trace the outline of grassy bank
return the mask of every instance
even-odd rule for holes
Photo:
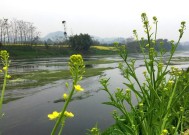
[[[10,54],[11,59],[22,58],[31,58],[48,57],[54,57],[69,56],[73,54],[80,53],[78,54],[87,55],[108,55],[117,54],[114,47],[104,46],[91,46],[91,48],[87,51],[75,51],[70,48],[66,46],[60,45],[51,45],[47,46],[41,45],[35,45],[31,46],[27,45],[5,45],[0,48],[2,50],[7,50]]]

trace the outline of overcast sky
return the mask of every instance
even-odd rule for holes
[[[73,34],[86,33],[97,36],[104,37],[125,37],[125,38],[133,36],[132,32],[133,28],[137,30],[140,36],[144,36],[142,27],[141,18],[140,16],[142,12],[146,12],[151,22],[153,16],[157,16],[159,23],[158,38],[166,38],[170,40],[177,40],[178,34],[178,30],[180,26],[180,22],[184,20],[187,22],[187,28],[183,37],[182,41],[189,41],[189,5],[189,1],[185,0],[0,0],[0,18],[4,18],[13,19],[13,18],[20,19],[26,21],[33,22],[41,33],[41,38],[50,32],[59,31],[63,31],[63,26],[61,22],[64,20],[67,22],[67,31],[68,35]]]

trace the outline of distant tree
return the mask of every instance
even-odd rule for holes
[[[134,42],[136,40],[132,37],[128,37],[127,39],[126,37],[126,43]]]
[[[140,47],[137,42],[138,41],[131,41],[133,42],[129,42],[126,44],[126,48],[128,52],[132,52],[137,53],[135,52],[140,52]]]
[[[98,40],[94,40],[93,38],[92,43],[93,41],[92,45],[101,45],[99,41]]]
[[[32,45],[34,38],[37,38],[35,37],[39,36],[39,32],[38,32],[36,27],[30,22],[26,22],[22,20],[13,19],[13,20],[6,19],[2,18],[4,19],[0,19],[0,42],[3,44],[16,44],[20,43],[21,44],[25,44]]]
[[[85,51],[89,50],[90,46],[94,43],[93,42],[91,38],[90,35],[86,34],[82,34],[78,35],[74,35],[70,37],[69,38],[69,42],[72,48],[72,49],[80,51]]]
[[[171,49],[171,45],[169,41],[166,39],[157,39],[156,42],[157,43],[155,47],[154,48],[158,51],[160,51],[161,46],[163,45],[163,48],[167,51],[169,51]],[[137,42],[138,41],[131,41],[133,42],[129,42],[126,44],[126,48],[128,52],[140,52],[141,50],[140,51],[140,47]],[[147,44],[147,40],[145,39],[142,41],[139,42],[143,42]],[[144,45],[144,49],[145,47],[147,52],[149,48],[145,46]]]
[[[48,37],[47,41],[44,41],[48,44],[46,45],[53,45],[55,43],[49,38]]]

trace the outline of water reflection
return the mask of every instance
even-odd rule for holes
[[[68,70],[68,66],[69,57],[59,57],[55,58],[40,58],[32,59],[26,60],[28,59],[16,60],[12,61],[10,66],[9,71],[12,73],[21,73],[37,71],[42,70]],[[106,57],[102,56],[92,56],[88,57],[84,57],[84,61],[97,61],[102,60],[102,59],[106,61],[107,60],[115,60],[115,62],[121,60],[117,55],[116,57],[110,56]],[[99,67],[101,64],[92,63],[94,64],[87,64],[86,67],[89,68],[99,68]],[[108,64],[101,67],[105,67],[109,66]]]

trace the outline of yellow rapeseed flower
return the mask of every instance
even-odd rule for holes
[[[60,113],[59,113],[56,111],[55,110],[52,114],[48,114],[48,118],[51,120],[55,120],[58,116],[59,118]]]
[[[75,90],[78,91],[83,91],[84,89],[79,85],[74,85]]]
[[[67,100],[68,98],[68,96],[65,92],[63,95],[63,99]]]
[[[69,112],[65,111],[64,114],[65,116],[70,118],[74,117],[74,114],[71,112]]]

